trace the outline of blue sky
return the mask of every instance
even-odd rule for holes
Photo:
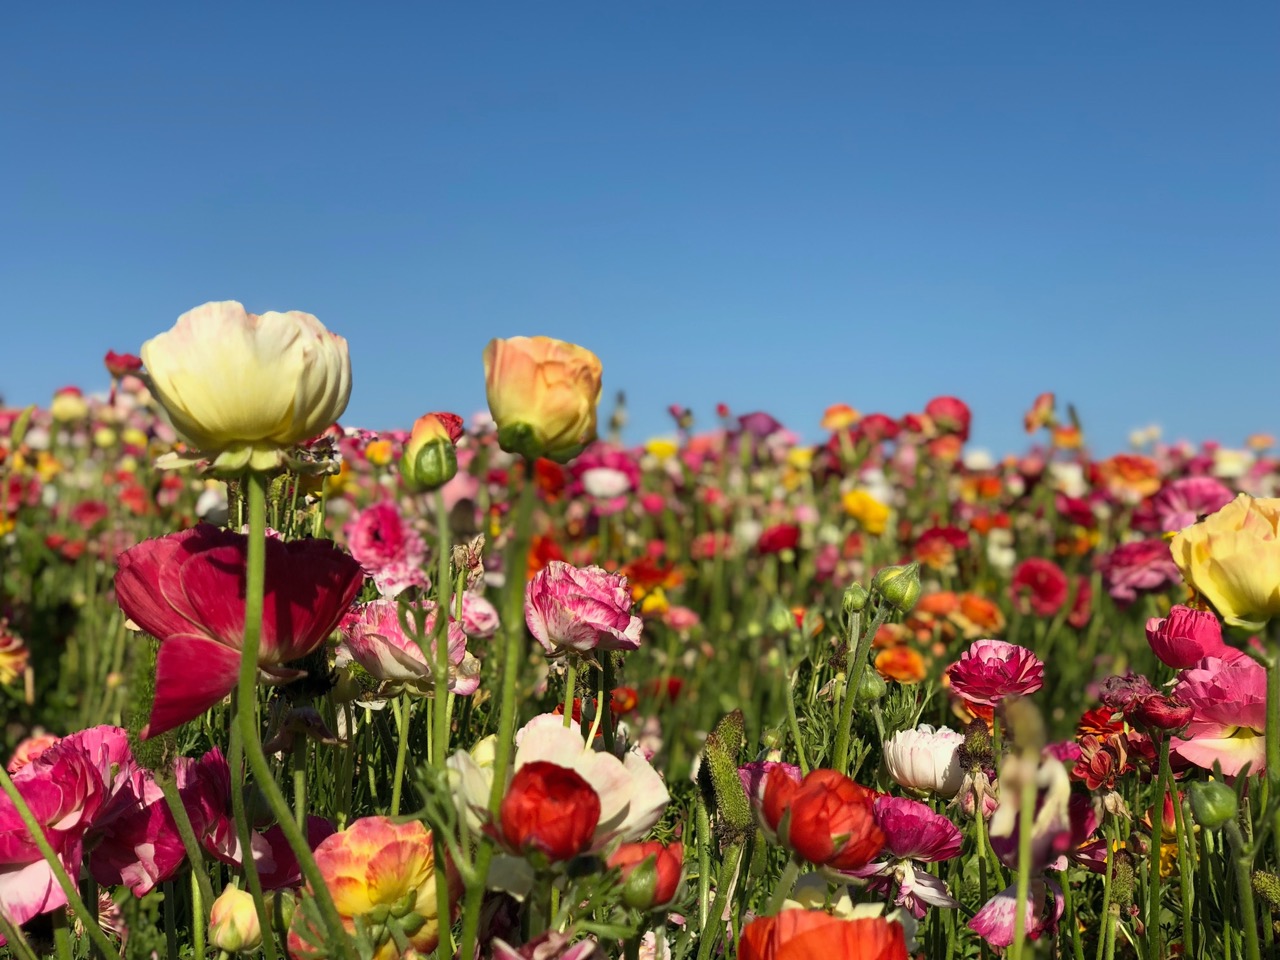
[[[1042,389],[1076,402],[1095,448],[1119,449],[1131,428],[1158,421],[1168,436],[1238,443],[1254,430],[1280,431],[1280,114],[1280,7],[1272,2],[1087,4],[708,2],[9,4],[0,15],[0,286],[5,300],[0,390],[10,404],[44,400],[64,383],[105,386],[100,360],[106,349],[132,350],[201,301],[239,298],[252,310],[305,309],[350,340],[356,382],[346,422],[373,427],[406,426],[430,408],[470,412],[484,406],[480,350],[490,337],[543,333],[587,345],[603,358],[607,390],[627,390],[633,440],[669,430],[668,403],[691,405],[707,425],[719,400],[742,412],[763,407],[811,438],[824,407],[838,401],[898,416],[945,392],[963,396],[975,410],[974,442],[1001,451],[1022,448],[1021,413]]]

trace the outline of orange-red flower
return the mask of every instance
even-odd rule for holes
[[[523,765],[516,773],[508,787],[500,809],[501,835],[510,850],[520,853],[539,851],[552,861],[569,860],[581,853],[591,844],[601,813],[600,796],[592,786],[574,770],[544,761],[535,761]]]
[[[648,910],[669,904],[675,897],[682,879],[683,863],[683,845],[677,842],[668,846],[656,841],[637,843],[625,843],[609,858],[608,866],[620,868],[625,887],[624,897],[629,905],[641,909]]]
[[[866,865],[880,853],[884,843],[884,835],[876,824],[874,814],[875,793],[836,771],[827,769],[813,770],[799,784],[782,769],[770,769],[763,791],[760,813],[766,827],[784,845],[809,862],[839,870],[853,870]]]
[[[920,653],[908,646],[902,645],[881,651],[875,658],[875,666],[880,675],[887,680],[891,679],[905,684],[918,683],[926,677],[926,667],[924,659]]]
[[[907,960],[903,926],[880,917],[850,920],[838,919],[820,911],[791,909],[772,916],[760,917],[748,924],[743,930],[738,949],[739,960],[809,960],[816,957],[840,958],[844,960]]]

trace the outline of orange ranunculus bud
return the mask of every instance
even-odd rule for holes
[[[767,829],[777,837],[780,843],[815,865],[831,867],[838,870],[852,870],[866,865],[883,850],[884,836],[874,819],[874,793],[833,769],[813,770],[798,784],[782,770],[771,770],[764,787],[760,812]]]
[[[596,438],[597,408],[601,393],[602,364],[594,353],[574,344],[542,336],[492,340],[484,350],[487,400],[498,431],[499,444],[503,449],[532,460],[542,456],[562,463],[570,460]]]
[[[1173,558],[1187,583],[1213,605],[1226,623],[1250,630],[1260,630],[1272,617],[1280,617],[1280,498],[1255,498],[1241,493],[1236,499],[1202,521],[1185,528],[1174,537],[1170,545]]]
[[[738,949],[739,960],[807,960],[812,957],[838,957],[842,960],[908,960],[903,927],[882,917],[847,920],[833,917],[821,911],[790,909],[776,915],[757,918],[744,927]]]
[[[860,418],[859,412],[846,403],[838,403],[830,406],[825,410],[820,425],[823,430],[832,432],[847,429],[857,423]]]
[[[415,423],[400,462],[401,475],[408,487],[415,491],[439,489],[457,474],[456,440],[461,436],[461,418],[449,413],[429,413],[419,418]]]
[[[608,866],[620,868],[624,883],[623,898],[627,906],[646,911],[665,906],[675,898],[682,878],[683,860],[683,847],[680,842],[665,846],[658,841],[638,843],[625,843],[609,858]]]
[[[516,773],[508,787],[500,809],[501,835],[509,849],[520,854],[538,850],[553,862],[569,860],[586,850],[590,845],[600,818],[601,806],[600,797],[592,786],[574,770],[544,761],[533,761],[522,766]]]

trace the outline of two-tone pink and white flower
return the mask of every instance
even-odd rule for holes
[[[1172,740],[1172,753],[1203,769],[1212,769],[1215,762],[1220,763],[1223,775],[1236,776],[1247,763],[1251,774],[1260,773],[1265,767],[1266,670],[1249,656],[1239,656],[1231,660],[1210,657],[1180,674],[1172,695],[1192,708],[1192,719],[1180,737]]]
[[[923,918],[929,906],[953,908],[960,905],[950,894],[945,882],[920,868],[921,863],[944,861],[956,857],[961,850],[963,838],[959,828],[946,817],[935,813],[927,804],[911,799],[882,795],[875,800],[875,822],[885,836],[884,852],[888,857],[853,871],[853,875],[868,879],[870,890],[893,893],[893,903],[910,911],[918,919]]]
[[[344,525],[343,531],[351,554],[373,580],[383,598],[393,599],[410,587],[428,587],[429,581],[425,572],[426,548],[421,536],[404,517],[394,503],[384,500],[363,509]]]
[[[562,561],[552,561],[531,579],[527,587],[524,609],[528,628],[547,653],[552,656],[569,653],[589,655],[594,650],[634,650],[639,648],[643,623],[640,618],[631,614],[632,600],[626,576],[610,573],[597,566],[577,567]]]
[[[905,789],[948,799],[955,797],[960,788],[964,772],[960,764],[959,751],[964,742],[964,735],[945,726],[937,728],[927,724],[922,724],[915,728],[901,731],[884,742],[883,757],[886,770],[893,781]]]
[[[342,639],[338,647],[337,662],[340,667],[353,660],[373,677],[384,684],[384,694],[406,690],[426,695],[438,689],[435,671],[435,632],[437,611],[434,602],[424,601],[407,607],[404,612],[407,624],[414,629],[416,614],[422,615],[424,635],[431,638],[428,657],[419,642],[405,632],[400,606],[395,600],[379,599],[358,606],[344,617],[340,627]],[[466,650],[467,636],[461,623],[450,618],[447,626],[449,671],[446,689],[461,696],[469,696],[479,688],[480,662]]]

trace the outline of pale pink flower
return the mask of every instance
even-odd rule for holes
[[[1029,649],[1004,641],[989,639],[979,639],[945,670],[953,692],[971,704],[993,707],[1006,697],[1013,695],[1025,696],[1039,690],[1043,684],[1044,664]]]
[[[1032,878],[1024,914],[1026,937],[1034,941],[1055,933],[1065,907],[1060,887],[1054,881]],[[1016,886],[1010,886],[987,902],[966,925],[994,947],[1007,947],[1013,942],[1016,923]]]
[[[433,652],[430,661],[416,640],[406,634],[401,622],[401,609],[396,601],[380,599],[358,606],[344,617],[340,627],[342,638],[338,650],[338,664],[342,665],[353,660],[372,676],[386,684],[387,692],[406,690],[421,694],[432,693],[436,688],[433,639],[430,645]],[[448,623],[449,691],[463,696],[471,695],[479,688],[480,662],[466,650],[467,637],[462,625],[451,618]],[[415,609],[424,614],[424,635],[434,637],[436,610],[433,602],[422,601],[407,608],[405,614],[408,625],[414,626]]]
[[[422,538],[404,518],[393,502],[380,501],[357,513],[343,528],[350,552],[374,582],[383,597],[392,599],[411,586],[426,587],[429,583],[423,568],[426,556],[426,549]]]
[[[886,769],[891,779],[904,788],[950,799],[957,795],[963,776],[958,752],[964,741],[964,735],[947,727],[934,728],[926,723],[916,728],[900,731],[883,744],[883,757]]]
[[[597,566],[579,568],[565,562],[553,560],[531,579],[526,589],[525,614],[528,628],[550,656],[570,652],[581,654],[589,653],[597,648],[607,650],[634,650],[639,648],[643,621],[630,613],[632,602],[626,577],[609,573]]]
[[[1238,775],[1247,762],[1251,775],[1265,770],[1266,670],[1250,657],[1241,656],[1229,661],[1213,657],[1204,659],[1196,667],[1182,671],[1173,692],[1175,697],[1192,708],[1193,717],[1182,738],[1173,738],[1172,753],[1204,769],[1212,769],[1214,762],[1219,762],[1224,776]]]

